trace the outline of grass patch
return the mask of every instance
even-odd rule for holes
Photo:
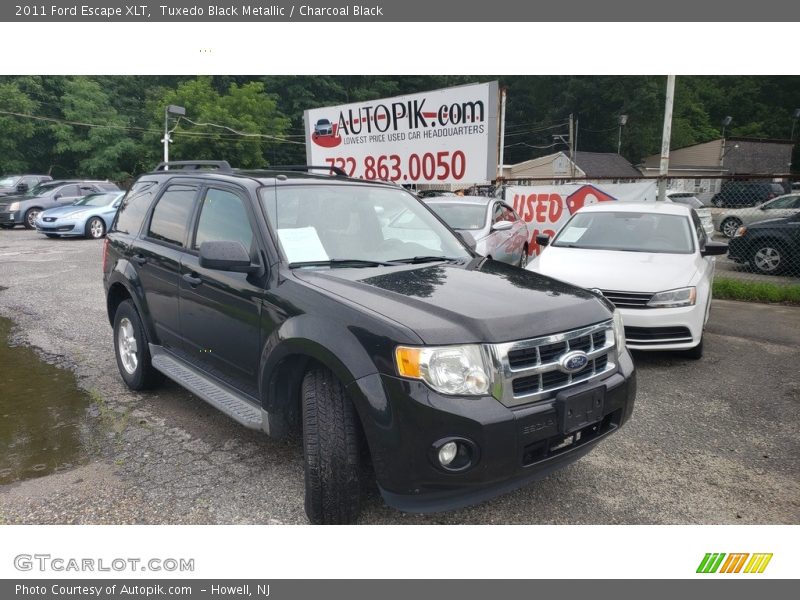
[[[713,281],[713,298],[766,303],[780,303],[800,306],[800,285],[784,285],[768,282],[752,282],[720,278]]]

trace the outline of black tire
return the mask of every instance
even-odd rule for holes
[[[84,234],[86,238],[93,239],[100,239],[105,235],[106,231],[105,223],[101,217],[92,217],[86,222]]]
[[[302,384],[302,406],[305,485],[305,510],[310,521],[315,524],[352,524],[359,516],[361,508],[362,448],[361,431],[356,412],[341,383],[332,372],[324,368],[314,368],[305,375]]]
[[[525,245],[522,252],[518,266],[519,266],[519,268],[525,269],[527,265],[528,257],[528,249],[527,245]]]
[[[0,224],[0,228],[9,230],[14,228],[16,226],[13,224]]]
[[[701,359],[703,355],[703,337],[701,337],[700,343],[696,346],[684,352],[684,355],[688,358],[695,360]]]
[[[114,349],[119,371],[126,384],[130,389],[137,391],[156,388],[164,380],[164,376],[153,368],[146,335],[141,320],[135,307],[131,300],[124,300],[118,307],[114,317]],[[121,351],[120,330],[126,320],[130,324],[136,343],[136,349],[133,353],[136,357],[136,367],[131,371],[125,366]]]
[[[786,250],[781,243],[773,240],[763,240],[754,245],[749,259],[749,263],[756,272],[767,275],[774,275],[779,274],[784,271],[788,257]]]
[[[52,239],[58,238],[61,237],[57,234],[49,233],[45,233],[45,236]]]
[[[26,211],[24,219],[23,224],[25,228],[31,230],[35,228],[34,222],[36,218],[42,211],[40,208],[31,208]]]
[[[729,217],[724,220],[720,225],[720,231],[725,237],[730,238],[734,237],[739,227],[741,227],[742,223],[740,219],[733,217]]]

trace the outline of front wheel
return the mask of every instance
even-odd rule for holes
[[[762,274],[776,274],[780,272],[784,265],[784,253],[782,248],[775,243],[767,243],[759,245],[753,252],[752,257],[750,262],[756,271]]]
[[[131,300],[125,300],[119,305],[114,318],[114,348],[119,371],[126,384],[130,389],[138,391],[153,388],[163,381],[163,376],[151,366],[151,358],[143,325],[136,309]]]
[[[25,214],[24,224],[25,228],[30,230],[35,228],[35,222],[42,210],[37,208],[33,208],[28,210]]]
[[[85,230],[85,237],[93,239],[97,239],[102,238],[105,234],[105,223],[100,217],[93,217],[86,223]]]
[[[522,251],[522,252],[518,266],[523,269],[525,269],[527,265],[528,259],[528,248],[529,247],[525,246]]]
[[[305,484],[305,509],[310,522],[317,524],[346,524],[354,522],[360,513],[361,501],[361,479],[362,475],[361,454],[362,449],[361,432],[356,412],[341,383],[329,369],[315,368],[306,374],[302,383],[302,405]]]
[[[684,355],[688,358],[695,360],[699,360],[703,355],[703,337],[701,337],[700,343],[696,346],[684,352]]]
[[[739,219],[735,218],[727,218],[721,223],[720,230],[726,238],[733,238],[740,227],[741,227],[742,223]]]

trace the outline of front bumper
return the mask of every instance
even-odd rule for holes
[[[38,232],[46,234],[71,235],[82,234],[82,231],[74,220],[67,220],[57,219],[56,221],[48,222],[44,222],[41,216],[35,221],[35,227]]]
[[[573,462],[589,452],[598,442],[619,429],[631,417],[636,393],[635,374],[630,356],[626,351],[619,359],[619,369],[599,382],[580,384],[558,393],[554,397],[519,407],[509,408],[492,397],[466,398],[444,396],[433,391],[423,383],[375,373],[355,381],[348,388],[361,416],[379,487],[386,503],[395,508],[409,512],[434,512],[454,509],[483,501],[525,485]],[[564,396],[602,388],[603,403],[590,423],[575,430],[565,429],[564,413]],[[457,472],[448,472],[436,463],[433,449],[441,440],[454,438],[469,440],[476,449],[471,467]]]
[[[22,219],[21,215],[19,211],[12,212],[0,212],[0,224],[22,224]]]
[[[692,306],[672,308],[632,309],[617,308],[621,314],[626,333],[626,344],[629,349],[638,350],[687,350],[695,347],[701,342],[705,322],[706,306],[699,302]]]

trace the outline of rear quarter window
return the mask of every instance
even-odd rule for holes
[[[140,230],[144,219],[154,199],[157,189],[157,185],[155,181],[137,181],[124,198],[119,210],[116,221],[111,230],[131,235],[136,235]]]

